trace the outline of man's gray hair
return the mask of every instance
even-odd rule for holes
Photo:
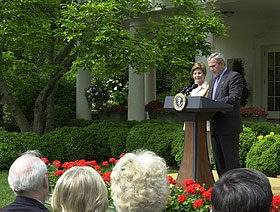
[[[212,53],[207,59],[207,61],[209,61],[214,58],[215,60],[216,58],[217,63],[220,64],[221,62],[225,62],[224,63],[226,66],[226,61],[224,55],[222,53],[216,52],[214,53]]]
[[[9,172],[8,181],[11,188],[16,195],[20,195],[26,193],[39,190],[43,187],[44,179],[48,171],[45,162],[42,161],[40,157],[40,153],[36,150],[30,150],[24,153],[18,158],[17,158],[11,166]]]

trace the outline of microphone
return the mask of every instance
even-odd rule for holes
[[[186,90],[192,87],[192,84],[188,85],[182,89],[180,93],[184,93],[183,94],[187,91]]]
[[[191,91],[199,86],[197,84],[193,84],[188,87],[187,85],[188,88],[186,90],[184,87],[183,91],[184,89],[184,92],[180,92],[186,94],[188,96],[189,96]]]

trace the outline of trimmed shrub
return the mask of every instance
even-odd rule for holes
[[[270,136],[272,135],[268,135],[264,137],[264,139],[256,143],[252,146],[250,151],[248,152],[246,162],[246,167],[255,169],[260,171],[267,175],[267,176],[274,177],[279,174],[280,174],[280,157],[279,153],[280,149],[280,135]]]
[[[280,134],[280,126],[276,126],[269,122],[258,123],[246,121],[244,121],[243,124],[246,127],[250,127],[255,133],[256,131],[257,136],[260,135],[267,135],[271,133],[269,132],[274,132],[276,134]]]
[[[181,164],[182,159],[183,155],[184,147],[185,131],[183,129],[183,125],[178,125],[179,127],[176,131],[174,137],[174,139],[171,145],[172,151],[171,149],[171,154],[174,158],[177,163],[178,166],[182,165]]]
[[[94,121],[94,123],[86,128],[86,129],[91,131],[95,133],[91,137],[87,138],[88,142],[89,143],[94,140],[99,144],[95,147],[95,151],[93,154],[93,159],[97,160],[98,161],[103,161],[108,159],[113,156],[117,157],[122,153],[123,153],[125,148],[126,138],[129,132],[129,129],[126,124],[120,123],[113,121],[106,120],[104,121]]]
[[[93,120],[77,119],[73,119],[67,123],[67,126],[70,127],[86,127],[92,124],[93,122]]]
[[[40,138],[37,134],[28,132],[25,133],[9,132],[6,131],[1,128],[0,131],[0,170],[9,169],[9,168],[16,158],[18,157],[24,152],[28,150],[32,150],[37,149],[41,152]]]
[[[171,153],[171,145],[174,140],[175,140],[177,133],[179,127],[182,131],[181,125],[173,124],[166,122],[160,127],[156,127],[154,131],[148,139],[144,146],[145,149],[148,149],[154,152],[161,157],[165,158],[167,164],[171,165],[175,165],[176,163]]]
[[[257,138],[256,134],[251,128],[247,127],[243,127],[243,132],[240,134],[239,139],[239,154],[240,166],[244,168],[245,166],[246,168],[246,160],[247,154],[254,143],[257,142]]]
[[[130,131],[127,137],[126,144],[126,152],[131,152],[138,149],[143,149],[145,144],[156,129],[161,127],[164,122],[159,120],[153,121],[146,120],[141,122],[140,122],[133,127]]]

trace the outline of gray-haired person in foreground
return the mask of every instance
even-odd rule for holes
[[[212,208],[212,212],[269,212],[273,198],[273,196],[270,183],[268,179],[264,174],[259,171],[253,169],[245,168],[237,168],[229,171],[223,174],[218,181],[214,184],[213,189],[211,194]]]
[[[169,184],[167,180],[167,168],[165,160],[154,153],[152,151],[137,151],[133,153],[126,153],[119,161],[113,169],[111,176],[111,193],[117,212],[159,212],[164,210],[166,203],[166,199],[169,193]]]
[[[40,155],[38,151],[32,150],[34,151],[29,150],[21,156],[14,161],[9,170],[8,182],[11,188],[16,195],[15,201],[2,209],[1,212],[34,212],[49,211],[44,205],[45,200],[48,194],[49,188],[48,177],[48,173],[46,164],[40,159]]]

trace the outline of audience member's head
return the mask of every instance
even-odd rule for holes
[[[45,163],[40,159],[41,157],[38,151],[34,150],[29,150],[22,155],[14,161],[9,170],[9,174],[8,179],[9,184],[14,193],[18,196],[23,196],[39,200],[42,202],[44,202],[48,193],[49,186],[48,182],[47,167]]]
[[[229,171],[223,174],[218,181],[214,184],[213,189],[211,194],[212,206],[212,212],[269,212],[273,197],[270,183],[267,177],[262,173],[256,170],[251,169],[247,168],[237,168]]]
[[[113,169],[111,176],[111,193],[114,204],[118,212],[155,212],[162,211],[164,208],[166,203],[166,199],[169,193],[169,184],[167,180],[167,168],[165,160],[150,151],[136,151],[138,152],[125,154],[119,161]]]
[[[107,189],[105,184],[102,178],[93,168],[89,167],[72,167],[63,174],[58,180],[53,193],[51,204],[54,212],[104,212],[108,207],[108,200]]]

